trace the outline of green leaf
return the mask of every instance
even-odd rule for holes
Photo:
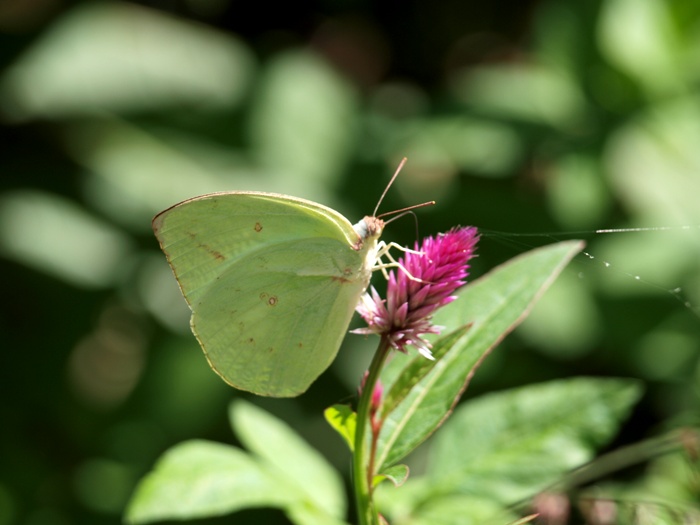
[[[285,485],[273,477],[247,454],[236,448],[207,441],[193,440],[177,445],[164,454],[153,470],[141,480],[126,512],[126,522],[131,523],[142,523],[167,519],[187,519],[223,515],[243,508],[267,506],[272,507],[283,507],[293,502],[297,495],[290,494]]]
[[[420,508],[410,521],[411,525],[503,525],[516,518],[507,514],[500,508],[492,502],[486,500],[461,496],[453,496],[433,499]]]
[[[456,95],[471,107],[478,107],[480,112],[493,115],[497,120],[501,118],[546,125],[561,129],[566,129],[580,122],[586,117],[587,103],[578,85],[560,71],[545,64],[532,61],[526,64],[495,65],[470,68],[462,74],[456,75],[454,83]],[[519,94],[513,97],[514,89]]]
[[[325,61],[311,51],[291,51],[284,53],[279,53],[266,62],[266,68],[257,85],[255,100],[251,108],[250,135],[254,152],[260,163],[274,171],[282,170],[285,179],[292,178],[312,189],[336,180],[346,164],[358,129],[358,113],[355,93],[336,71]]]
[[[236,105],[245,99],[255,67],[252,52],[232,35],[214,31],[205,25],[185,22],[183,18],[169,17],[163,12],[124,2],[93,2],[82,4],[60,17],[8,71],[2,83],[3,110],[21,118],[75,118],[88,114],[129,111],[194,104],[199,108],[212,107],[219,109]],[[130,29],[125,30],[124,20],[129,20]]]
[[[642,392],[636,380],[578,378],[534,385],[485,396],[470,402],[457,411],[435,440],[427,473],[433,491],[437,494],[461,494],[491,499],[506,504],[528,497],[554,483],[564,473],[590,460],[597,449],[613,437]]]
[[[376,464],[382,469],[397,462],[427,438],[447,417],[467,385],[476,368],[495,345],[526,317],[533,305],[569,261],[583,247],[579,241],[569,241],[534,250],[509,261],[461,290],[456,301],[438,311],[434,317],[434,324],[445,326],[448,335],[434,343],[436,362],[428,363],[420,356],[410,360],[398,354],[382,373],[381,380],[387,394],[387,409],[382,413],[383,423],[377,446]]]
[[[687,51],[675,26],[671,9],[672,2],[640,1],[634,0],[610,0],[601,5],[600,22],[598,34],[600,49],[607,60],[633,78],[653,94],[659,95],[665,92],[682,89],[683,77],[686,69],[683,63]]]
[[[403,464],[399,464],[390,467],[374,477],[373,484],[375,486],[379,485],[382,481],[387,480],[391,481],[395,487],[403,485],[408,478],[409,474],[409,467]]]
[[[248,454],[236,448],[204,441],[193,441],[181,444],[168,451],[157,464],[155,469],[141,481],[127,511],[127,521],[132,524],[167,519],[188,519],[221,515],[245,508],[256,507],[274,507],[283,509],[296,525],[314,525],[319,524],[342,525],[346,505],[343,486],[337,474],[316,451],[312,449],[282,422],[247,402],[237,401],[231,405],[230,418],[241,440],[255,455]]]
[[[329,516],[326,512],[316,507],[302,504],[297,504],[290,507],[286,510],[286,514],[290,521],[297,525],[349,525],[345,521],[333,516]]]
[[[518,517],[504,510],[501,505],[492,500],[455,494],[451,495],[438,495],[432,494],[430,485],[433,481],[425,477],[410,478],[399,490],[391,484],[381,484],[376,491],[376,500],[381,513],[388,518],[392,524],[413,525],[503,525],[514,521]]]
[[[340,476],[318,452],[312,448],[284,423],[261,409],[247,402],[236,400],[231,405],[229,414],[234,431],[244,445],[256,455],[290,486],[296,489],[308,499],[307,503],[323,511],[329,515],[340,518],[345,515],[346,505],[344,487]]]
[[[333,405],[324,411],[325,418],[332,428],[337,431],[347,444],[351,452],[354,451],[354,443],[356,427],[356,414],[349,405]]]
[[[389,414],[409,395],[416,385],[439,365],[442,358],[448,350],[455,346],[472,325],[468,325],[458,329],[437,341],[433,346],[432,353],[435,359],[431,360],[418,356],[409,362],[401,362],[400,358],[392,360],[390,364],[382,373],[381,382],[387,392],[381,406],[382,416]]]
[[[124,276],[124,261],[134,256],[132,241],[118,229],[88,213],[73,202],[53,194],[36,191],[19,190],[3,192],[0,198],[0,246],[3,256],[60,279],[71,285],[93,290],[113,286]]]

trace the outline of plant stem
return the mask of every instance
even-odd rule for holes
[[[366,457],[367,451],[366,429],[370,419],[371,403],[374,389],[390,348],[386,339],[382,337],[378,348],[370,365],[361,393],[358,405],[357,413],[353,465],[353,478],[359,525],[379,525],[379,517],[372,498],[372,483],[375,473],[370,467],[374,462]]]

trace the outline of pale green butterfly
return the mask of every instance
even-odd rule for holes
[[[345,335],[356,305],[368,285],[378,257],[378,241],[385,222],[374,216],[367,216],[353,226],[346,218],[334,210],[311,201],[279,194],[255,192],[222,192],[191,198],[160,213],[153,219],[153,229],[192,311],[191,326],[212,368],[230,385],[259,395],[286,397],[302,394],[334,359]],[[394,175],[392,182],[404,164],[404,159]]]

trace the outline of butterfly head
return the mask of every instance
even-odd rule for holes
[[[365,241],[369,240],[372,241],[376,241],[381,235],[385,224],[383,220],[372,216],[365,216],[364,218],[353,226],[355,232],[359,235],[360,239],[357,244],[356,249],[360,249]]]

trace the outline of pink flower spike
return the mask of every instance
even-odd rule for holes
[[[473,257],[478,237],[477,229],[473,227],[451,229],[446,233],[424,239],[420,247],[416,242],[415,249],[416,253],[406,252],[398,264],[407,270],[391,271],[388,278],[386,300],[382,299],[373,287],[363,295],[356,309],[369,326],[353,331],[362,334],[376,334],[386,337],[393,348],[406,353],[406,346],[412,345],[417,348],[420,354],[429,359],[433,359],[430,343],[421,336],[440,333],[440,328],[431,324],[431,317],[436,309],[453,301],[455,291],[466,282],[469,267],[468,262]]]

